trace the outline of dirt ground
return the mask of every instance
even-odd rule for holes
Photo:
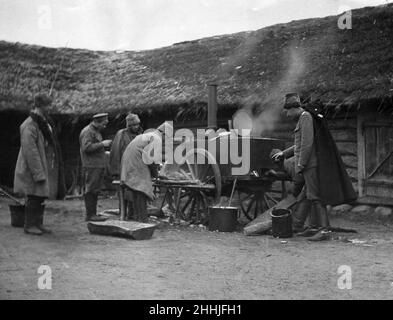
[[[93,235],[88,232],[83,215],[83,203],[79,200],[47,202],[46,223],[55,233],[38,237],[24,234],[22,229],[11,227],[8,207],[5,202],[0,202],[0,299],[7,299],[393,299],[393,226],[360,221],[333,220],[332,225],[356,228],[359,234],[335,234],[335,240],[312,244],[303,238],[292,238],[283,242],[270,236],[247,237],[241,233],[226,233],[210,232],[201,228],[162,226],[156,230],[152,239],[143,241]],[[42,265],[49,265],[52,271],[52,290],[38,290],[38,268]],[[352,289],[342,289],[338,288],[338,268],[342,265],[350,266],[352,273]],[[116,199],[102,199],[100,203],[100,209],[117,208]],[[358,243],[346,242],[344,238],[359,239]]]

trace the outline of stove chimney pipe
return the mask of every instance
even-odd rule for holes
[[[211,84],[208,84],[208,119],[207,126],[208,128],[217,129],[217,84]]]

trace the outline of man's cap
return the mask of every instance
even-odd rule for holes
[[[102,120],[102,118],[108,117],[108,113],[101,113],[93,115],[92,119],[95,120]]]
[[[127,125],[135,125],[140,123],[141,122],[138,115],[136,114],[131,113],[127,115],[126,120]]]
[[[300,97],[298,93],[289,93],[285,95],[284,109],[286,109],[297,108],[301,106],[300,99]]]
[[[52,99],[51,98],[48,94],[44,93],[37,93],[34,97],[34,106],[40,108],[38,107],[43,107],[48,106],[52,103]]]

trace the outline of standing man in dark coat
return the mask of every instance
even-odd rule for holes
[[[102,188],[104,181],[107,165],[107,157],[104,149],[110,147],[112,140],[103,140],[101,133],[106,127],[108,123],[108,113],[101,113],[93,116],[93,121],[81,131],[79,141],[80,139],[80,151],[85,181],[85,190],[84,197],[86,212],[86,221],[103,221],[107,219],[96,215],[98,195]]]
[[[138,115],[131,113],[129,113],[126,118],[126,128],[119,130],[116,134],[111,147],[110,153],[109,166],[109,170],[113,180],[118,180],[120,177],[120,172],[121,160],[124,152],[127,147],[134,138],[140,134],[143,134],[142,129]],[[126,196],[128,200],[126,203],[127,219],[132,219],[134,214],[133,213],[132,195],[126,190]]]
[[[320,228],[317,233],[307,240],[318,241],[329,239],[329,222],[326,205],[335,205],[356,199],[356,195],[350,182],[344,166],[335,144],[323,120],[307,108],[301,105],[299,94],[292,93],[287,95],[284,106],[285,114],[298,122],[294,131],[294,138],[295,142],[294,146],[282,152],[277,153],[272,157],[275,159],[294,157],[294,168],[297,186],[304,184],[306,196],[306,200],[303,207],[297,211],[297,218],[302,225],[309,214],[312,205]]]
[[[137,114],[129,113],[126,118],[126,128],[119,130],[116,134],[111,147],[109,164],[110,168],[110,172],[114,179],[119,179],[120,173],[120,165],[122,156],[126,148],[133,139],[138,135],[142,133],[142,129],[140,125],[140,120]]]
[[[64,197],[65,193],[64,177],[62,168],[61,153],[54,125],[47,114],[47,110],[52,102],[51,98],[47,95],[43,93],[39,93],[34,98],[34,107],[29,116],[20,127],[21,145],[15,169],[14,184],[14,193],[23,194],[26,198],[25,211],[25,219],[24,232],[29,234],[38,235],[45,233],[51,233],[51,231],[43,226],[44,206],[44,199],[49,198],[60,199]]]

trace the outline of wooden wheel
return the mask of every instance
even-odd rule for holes
[[[171,165],[164,164],[163,171],[168,170],[175,170],[181,173],[190,183],[179,188],[179,192],[175,200],[175,204],[176,216],[183,218],[181,219],[192,221],[196,223],[205,223],[207,220],[208,206],[218,203],[220,199],[222,186],[221,181],[221,176],[219,167],[212,155],[206,149],[193,149],[187,153],[183,164]]]
[[[281,195],[276,193],[262,190],[255,190],[249,193],[239,193],[240,207],[243,214],[247,219],[251,221],[255,219],[259,215],[263,213],[271,208],[277,204],[281,199]]]

